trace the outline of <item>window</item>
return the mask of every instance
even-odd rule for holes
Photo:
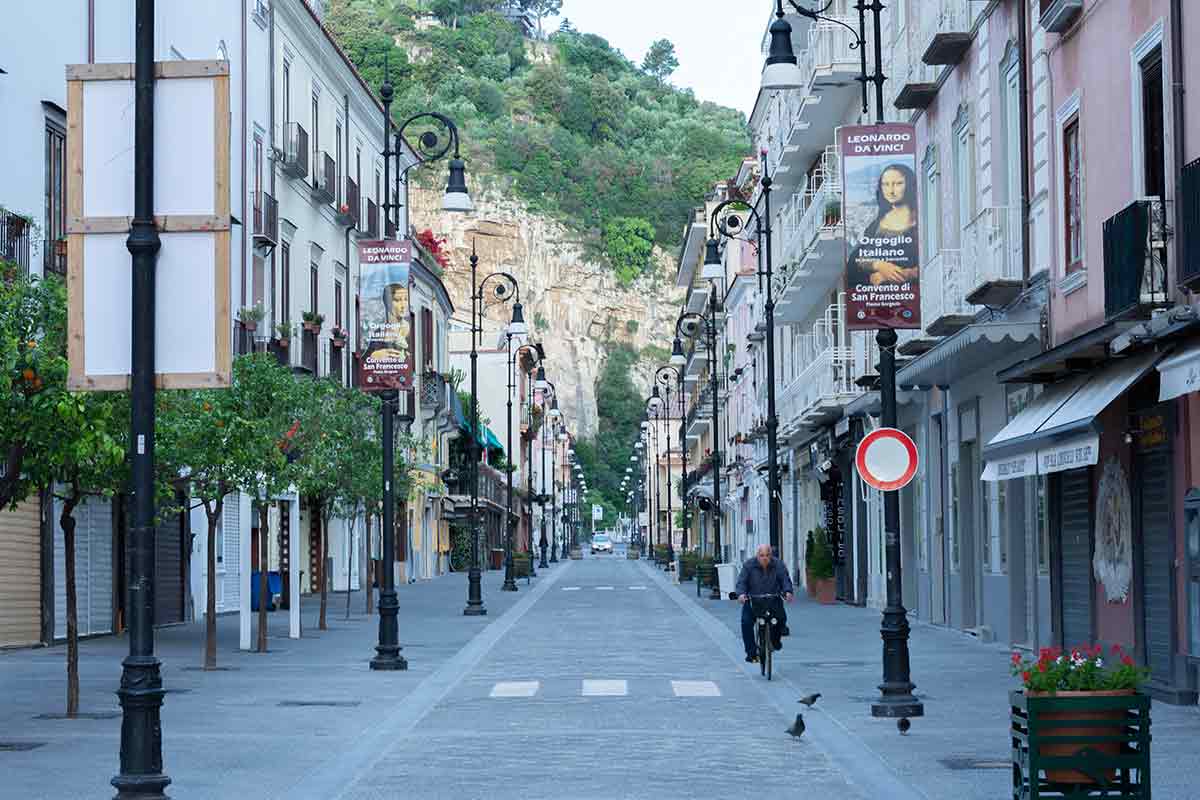
[[[972,151],[973,136],[971,135],[969,121],[969,112],[965,107],[959,110],[959,119],[955,122],[954,137],[954,152],[957,208],[956,213],[958,231],[965,231],[972,221],[974,201],[974,161]]]
[[[282,115],[283,125],[285,130],[290,121],[290,62],[285,61],[283,65],[282,80]]]
[[[341,280],[335,280],[334,286],[335,302],[335,326],[341,329],[343,322],[343,285]]]
[[[268,295],[271,299],[271,304],[268,322],[268,333],[274,332],[276,327],[276,308],[274,299],[276,295],[277,272],[276,267],[277,262],[274,251],[271,256],[267,289]]]
[[[925,171],[925,194],[923,205],[926,215],[924,227],[926,239],[923,257],[926,263],[936,257],[941,248],[940,233],[941,220],[940,201],[940,179],[937,166],[936,155],[931,154],[927,159]]]
[[[1142,119],[1142,139],[1144,179],[1144,195],[1165,198],[1166,181],[1163,64],[1161,48],[1156,48],[1147,58],[1140,62]]]
[[[959,568],[959,539],[958,532],[959,526],[960,498],[959,475],[960,471],[958,462],[951,464],[950,475],[950,482],[951,500],[950,517],[951,527],[950,531],[951,571],[956,573]]]
[[[286,242],[281,242],[279,250],[280,254],[280,269],[281,273],[280,292],[280,322],[291,324],[290,305],[290,245]]]
[[[1021,147],[1020,128],[1019,55],[1014,51],[1012,58],[1005,60],[1016,62],[1007,66],[1002,77],[1004,122],[1003,120],[1004,142],[1006,204],[1012,208],[1019,209],[1022,195],[1021,186]]]
[[[1081,179],[1081,168],[1079,122],[1077,116],[1063,128],[1063,156],[1064,174],[1063,213],[1066,250],[1066,269],[1068,273],[1083,269],[1083,249]]]
[[[48,119],[45,130],[45,198],[46,242],[44,246],[48,264],[54,264],[60,271],[65,269],[65,264],[57,263],[54,246],[54,242],[66,235],[65,186],[65,128],[56,122]]]
[[[256,217],[264,212],[261,195],[263,184],[262,180],[263,162],[263,142],[261,134],[255,133],[253,144],[253,173],[254,209]],[[262,230],[263,220],[256,219],[256,230]]]
[[[319,112],[319,95],[314,93],[312,97],[312,113],[311,118],[312,130],[310,133],[310,139],[312,147],[312,172],[314,176],[314,186],[317,179],[316,176],[322,172],[323,168],[319,160],[320,147],[319,142],[320,119]]]
[[[335,151],[334,155],[336,180],[337,186],[335,190],[335,194],[338,199],[338,205],[348,198],[344,197],[345,193],[343,175],[344,162],[342,161],[343,149],[343,128],[340,119],[335,126]]]
[[[310,287],[309,310],[314,313],[317,313],[319,308],[318,304],[319,296],[319,265],[313,261],[310,266]]]
[[[1038,476],[1036,480],[1037,484],[1037,514],[1038,536],[1038,551],[1037,555],[1038,571],[1040,575],[1049,575],[1049,524],[1047,482],[1046,476]]]

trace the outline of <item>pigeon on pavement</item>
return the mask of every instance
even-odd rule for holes
[[[898,720],[897,725],[899,731],[901,735],[906,735],[911,727],[911,721],[907,718],[902,718]]]
[[[786,733],[797,739],[801,737],[805,730],[805,724],[801,714],[797,714],[794,723],[790,728],[786,729]]]
[[[822,695],[819,693],[813,693],[799,699],[798,702],[803,704],[811,708]]]

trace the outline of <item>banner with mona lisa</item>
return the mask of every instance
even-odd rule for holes
[[[843,210],[847,246],[846,273],[846,326],[848,330],[920,329],[920,270],[918,189],[916,175],[916,139],[913,126],[905,124],[883,124],[867,126],[848,126],[838,129],[838,139],[842,162]]]
[[[367,391],[407,390],[412,388],[413,364],[411,340],[410,287],[412,245],[410,241],[375,240],[358,242],[358,251],[361,274],[360,295],[361,335],[365,345],[359,364],[359,387]]]

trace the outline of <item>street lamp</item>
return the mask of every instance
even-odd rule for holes
[[[385,194],[391,182],[391,159],[397,159],[397,182],[415,167],[443,159],[453,147],[454,155],[450,165],[450,179],[442,207],[448,211],[470,210],[468,197],[465,206],[462,197],[465,192],[465,168],[459,154],[460,139],[457,127],[449,117],[435,112],[427,112],[414,115],[396,128],[389,148],[389,134],[394,128],[391,116],[391,108],[394,92],[385,64],[384,80],[380,88],[384,126],[383,183]],[[384,392],[381,405],[383,464],[383,494],[382,547],[387,568],[382,570],[379,603],[379,628],[376,655],[370,662],[371,670],[398,671],[407,669],[407,661],[400,654],[398,627],[398,602],[391,563],[395,549],[394,488],[394,414],[404,394],[393,389]],[[398,160],[404,151],[404,133],[411,125],[431,120],[443,131],[426,130],[417,137],[417,146],[411,149],[418,158],[401,170]],[[396,208],[385,196],[381,205],[385,223]],[[409,234],[406,205],[404,236]]]
[[[776,20],[770,25],[769,32],[771,38],[769,52],[762,74],[761,86],[763,91],[796,89],[804,87],[804,81],[791,40],[793,28],[786,19],[782,0],[777,1]]]
[[[775,556],[780,555],[782,544],[781,538],[782,524],[781,515],[782,489],[778,466],[778,452],[775,368],[775,301],[773,291],[773,237],[771,205],[772,179],[767,172],[766,151],[760,153],[762,173],[761,184],[765,214],[760,215],[756,209],[740,199],[727,200],[715,206],[710,217],[710,232],[705,263],[706,275],[710,266],[714,267],[714,278],[723,278],[725,274],[718,248],[718,237],[743,241],[747,236],[747,226],[741,215],[748,215],[754,222],[759,264],[757,271],[761,283],[765,282],[764,322],[765,326],[766,351],[768,477],[768,501],[769,541]]]
[[[670,422],[673,409],[680,404],[671,405],[672,379],[678,391],[679,401],[683,396],[683,371],[672,364],[658,368],[655,373],[655,381],[663,387],[668,424],[667,435],[668,467],[668,504],[669,532],[673,523],[672,494],[673,480],[671,476],[671,455]],[[680,412],[679,440],[682,462],[681,489],[687,474],[687,451],[683,416]],[[681,551],[686,552],[688,548],[688,534],[686,508],[687,504],[686,498],[681,490],[681,504],[684,517],[681,544]],[[674,345],[679,345],[681,354],[681,343],[676,339]],[[658,392],[657,384],[654,391]]]
[[[514,386],[513,352],[512,345],[514,337],[520,341],[527,335],[528,329],[523,316],[523,307],[519,300],[519,289],[514,278],[513,284],[517,289],[518,300],[514,303],[511,322],[505,329],[507,375],[506,418],[506,462],[507,494],[505,556],[505,574],[501,591],[518,591],[513,569],[513,460],[514,454],[512,444],[512,402]]]
[[[711,403],[712,447],[712,468],[714,492],[712,517],[713,527],[713,551],[714,563],[722,558],[720,533],[721,525],[721,505],[720,488],[721,458],[719,424],[718,366],[715,323],[717,308],[715,281],[710,291],[710,318],[694,312],[684,312],[676,322],[676,337],[672,360],[677,361],[682,355],[681,338],[693,339],[704,335],[709,362]],[[710,598],[719,600],[720,592],[718,584],[714,581]]]
[[[479,478],[482,443],[482,435],[478,403],[477,362],[479,338],[483,332],[482,323],[484,311],[485,289],[490,281],[496,281],[492,294],[500,303],[515,298],[509,329],[515,336],[527,333],[516,279],[508,272],[494,272],[478,280],[478,256],[473,242],[470,260],[472,288],[471,299],[471,345],[470,358],[471,380],[471,508],[470,515],[472,551],[468,579],[468,601],[463,615],[480,616],[487,614],[481,595],[481,567],[479,553]],[[506,526],[509,542],[507,576],[511,578],[511,496],[512,492],[511,471],[508,471],[508,518]],[[508,448],[511,455],[511,427],[510,423]],[[511,399],[509,409],[511,422]]]

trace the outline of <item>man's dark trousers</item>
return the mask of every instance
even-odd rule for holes
[[[753,657],[758,655],[758,648],[755,633],[754,617],[751,600],[742,605],[741,627],[743,642],[747,656]],[[781,601],[777,597],[773,602],[775,606],[775,617],[777,621],[771,632],[774,645],[778,649],[781,644],[781,635],[787,620],[786,611]]]

